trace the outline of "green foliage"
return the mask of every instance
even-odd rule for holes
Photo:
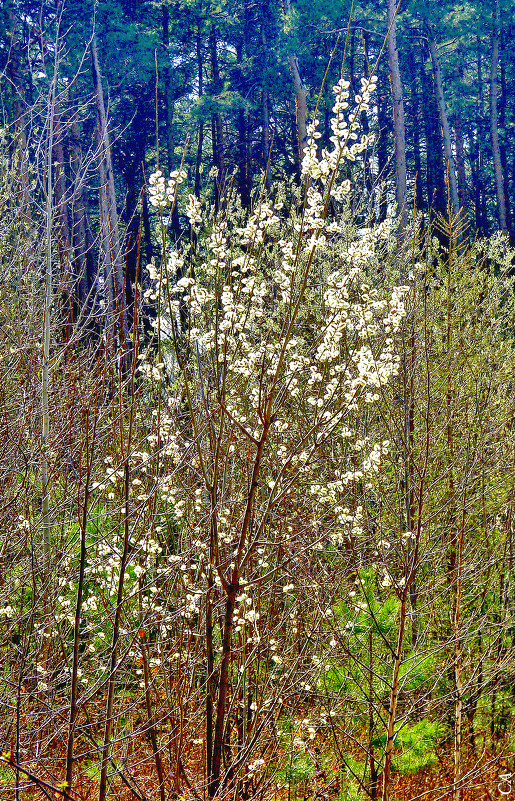
[[[405,726],[397,734],[395,742],[396,752],[393,765],[395,770],[401,773],[411,773],[427,769],[437,762],[436,748],[441,740],[446,736],[445,728],[439,722],[432,722],[426,718],[414,724]]]
[[[315,774],[315,767],[312,758],[306,754],[293,753],[288,763],[284,767],[277,771],[276,775],[278,779],[282,784],[293,785],[309,781]]]
[[[0,788],[4,788],[10,790],[14,787],[15,781],[15,772],[13,769],[6,767],[0,765]]]
[[[362,797],[362,789],[359,782],[364,780],[366,773],[366,767],[365,763],[347,755],[344,759],[344,762],[341,771],[341,789],[339,801],[359,801]]]

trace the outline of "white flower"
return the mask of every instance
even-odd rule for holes
[[[186,207],[186,214],[193,229],[194,227],[202,221],[201,210],[201,205],[199,201],[194,194],[189,194],[188,199],[188,203]]]

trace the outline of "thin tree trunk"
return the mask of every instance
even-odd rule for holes
[[[426,22],[425,26],[432,63],[435,81],[436,97],[439,115],[443,136],[444,149],[447,165],[450,200],[452,209],[454,214],[458,213],[460,208],[459,201],[455,159],[452,151],[450,129],[448,120],[443,86],[441,66],[433,33],[430,23]]]
[[[142,642],[140,646],[141,657],[143,668],[144,682],[145,702],[147,713],[147,720],[146,727],[149,733],[155,763],[158,782],[160,801],[166,801],[165,777],[162,760],[161,752],[159,748],[156,723],[156,715],[152,713],[152,706],[150,690],[150,677],[148,647]]]
[[[5,69],[5,73],[10,83],[12,89],[14,141],[17,166],[21,186],[19,207],[22,219],[30,222],[29,188],[30,184],[28,166],[27,142],[25,130],[24,93],[23,76],[24,72],[21,62],[22,46],[17,31],[17,18],[10,7],[7,13],[6,35],[9,39],[9,57]]]
[[[387,111],[387,92],[384,77],[384,72],[380,69],[379,73],[378,94],[378,117],[379,135],[377,147],[377,152],[378,174],[377,179],[380,185],[378,205],[379,221],[385,221],[388,208],[386,186],[388,160],[388,133],[390,129]]]
[[[506,213],[508,230],[512,232],[512,217],[510,197],[510,186],[508,161],[506,145],[502,139],[499,144],[502,168],[503,172],[503,182],[506,207]],[[506,113],[507,91],[506,77],[505,48],[501,30],[501,54],[500,58],[501,90],[501,101],[499,111],[499,124],[502,131],[506,131]]]
[[[363,152],[364,182],[367,194],[368,202],[373,209],[373,185],[371,169],[370,156],[368,149]],[[368,33],[362,31],[362,40],[364,55],[364,74],[366,74],[367,66],[369,62]],[[368,135],[370,130],[369,117],[367,111],[363,110],[361,114],[361,120],[362,130],[365,135]]]
[[[107,770],[110,756],[111,742],[114,730],[114,703],[116,676],[117,670],[120,664],[118,660],[118,653],[123,596],[127,562],[129,558],[130,540],[129,507],[129,494],[130,478],[129,455],[132,444],[132,411],[131,409],[128,436],[124,458],[124,529],[123,546],[120,558],[120,570],[118,579],[116,603],[113,625],[106,700],[104,736],[101,754],[101,769],[98,801],[105,801],[107,789]],[[134,384],[135,359],[132,368],[132,384]]]
[[[140,217],[138,210],[139,193],[137,187],[138,168],[143,156],[139,141],[136,145],[136,153],[134,159],[128,164],[125,172],[126,184],[126,198],[123,216],[126,230],[125,245],[125,297],[128,326],[132,329],[135,310],[134,311],[135,292],[134,287],[138,270],[138,262],[140,251]]]
[[[298,148],[298,157],[300,162],[302,162],[304,151],[307,145],[307,108],[306,91],[300,73],[297,54],[290,48],[287,57],[295,95],[296,117],[296,124]],[[285,0],[285,13],[287,17],[291,15],[291,7],[290,0]]]
[[[102,244],[106,261],[106,276],[108,287],[108,325],[113,334],[118,330],[121,346],[126,345],[128,332],[124,293],[124,269],[120,241],[113,168],[101,73],[99,65],[96,35],[94,34],[91,40],[90,50],[98,120],[99,161],[101,209],[103,232],[103,240]],[[117,316],[119,320],[118,327],[116,321]]]
[[[269,12],[268,3],[264,0],[261,11],[261,27],[260,31],[261,47],[263,62],[263,73],[265,77],[261,91],[262,140],[262,154],[261,158],[263,169],[267,169],[270,149],[270,100],[267,86],[265,81],[268,73],[268,60],[269,46],[267,38],[267,33],[266,22]],[[266,181],[268,187],[270,184],[270,177],[267,170]]]
[[[428,206],[431,211],[444,213],[446,208],[445,195],[445,187],[442,146],[440,127],[434,124],[434,120],[438,117],[438,113],[434,91],[434,83],[423,62],[420,69],[422,92],[424,99],[422,107],[423,112],[424,130],[426,145],[426,179]]]
[[[411,88],[412,110],[413,140],[413,144],[415,179],[415,198],[417,210],[423,210],[425,206],[424,200],[420,134],[420,97],[419,88],[417,82],[417,62],[415,53],[412,49],[410,53],[410,68],[409,72]]]
[[[108,198],[107,197],[107,176],[104,159],[101,154],[99,161],[99,179],[100,183],[99,194],[100,238],[100,250],[103,259],[104,281],[105,326],[107,334],[109,348],[114,347],[115,333],[115,294],[112,243],[110,235]],[[97,125],[97,143],[100,150],[102,138],[100,129]]]
[[[201,118],[199,122],[196,160],[195,171],[195,179],[194,192],[197,198],[200,198],[201,185],[200,184],[200,174],[202,159],[204,131],[204,122]],[[198,78],[198,96],[200,99],[203,95],[203,69],[202,46],[202,41],[200,25],[198,25],[196,35],[196,50]]]
[[[247,126],[247,117],[245,109],[242,108],[237,111],[237,122],[238,146],[237,150],[239,191],[243,207],[249,210],[250,206],[250,181],[248,157]],[[244,34],[243,38],[237,49],[237,62],[240,66],[239,75],[239,88],[241,96],[245,95],[244,77],[242,66],[245,48]]]
[[[462,585],[464,535],[466,510],[466,486],[463,501],[463,512],[459,537],[458,552],[457,574],[455,584],[455,600],[453,613],[454,635],[454,668],[455,690],[454,761],[454,786],[453,791],[454,801],[461,801],[462,795],[461,781],[462,777],[462,761],[461,756],[462,744],[463,710],[462,650],[461,645],[460,620]]]
[[[173,124],[173,118],[175,101],[172,91],[171,71],[168,59],[169,41],[169,8],[167,4],[163,2],[162,7],[162,37],[163,45],[166,51],[166,57],[165,65],[163,69],[164,89],[165,117],[166,122],[165,127],[167,154],[167,163],[169,174],[175,169]],[[171,226],[174,239],[177,242],[181,234],[181,229],[178,210],[178,204],[176,201],[173,206],[171,214]]]
[[[60,119],[56,116],[54,139],[54,164],[55,170],[54,193],[54,202],[59,231],[57,243],[61,265],[62,278],[66,278],[69,273],[71,261],[70,234],[68,216],[68,201],[66,187],[66,179],[64,153],[64,145],[63,141],[64,131]]]
[[[96,421],[93,429],[92,444],[90,449],[89,426],[89,409],[85,411],[85,436],[86,474],[84,492],[84,499],[82,509],[78,509],[80,536],[79,576],[77,587],[77,593],[75,609],[73,651],[69,717],[66,766],[66,790],[71,794],[72,790],[74,753],[74,742],[77,711],[78,683],[79,644],[82,609],[87,546],[86,545],[86,534],[92,460],[92,455],[94,451],[93,445],[96,431]]]
[[[402,84],[399,65],[398,52],[396,40],[396,15],[397,9],[396,0],[387,0],[387,23],[388,27],[387,40],[388,60],[390,72],[393,107],[394,139],[395,147],[395,168],[397,213],[400,217],[402,229],[406,226],[407,218],[406,210],[407,190],[407,178],[404,107]]]
[[[454,124],[456,151],[457,174],[458,186],[458,193],[459,205],[461,209],[467,210],[468,206],[468,196],[465,165],[465,143],[461,114],[459,111],[454,114]]]
[[[271,393],[263,419],[263,430],[257,447],[249,490],[240,535],[230,582],[227,587],[222,640],[222,652],[220,662],[218,688],[218,696],[214,723],[213,742],[210,765],[211,769],[208,781],[208,795],[210,799],[220,796],[220,786],[223,745],[223,737],[226,721],[226,704],[229,688],[230,666],[232,650],[233,613],[236,603],[236,598],[240,584],[240,565],[251,523],[256,492],[258,487],[264,451],[267,443],[270,426],[271,406],[273,399],[273,393]]]
[[[71,244],[71,239],[68,215],[69,214],[64,153],[64,129],[58,114],[56,113],[53,150],[54,166],[54,210],[56,221],[56,241],[60,267],[60,289],[64,313],[65,335],[66,342],[71,338],[71,327],[74,321],[73,282],[72,264],[73,258]]]
[[[405,629],[407,609],[407,590],[404,590],[402,595],[400,613],[399,627],[393,665],[392,674],[389,708],[387,722],[386,740],[382,787],[382,801],[388,801],[390,794],[390,787],[395,740],[395,727],[397,719],[397,710],[400,682],[400,670],[402,663],[402,659]]]
[[[480,36],[476,37],[477,57],[477,70],[478,92],[477,99],[475,141],[475,165],[474,188],[475,220],[475,224],[479,235],[486,235],[488,228],[485,205],[485,199],[484,184],[482,175],[483,171],[482,125],[483,117],[483,78],[481,44]]]
[[[47,595],[50,570],[51,536],[48,447],[49,449],[50,425],[49,396],[50,382],[51,309],[53,302],[53,271],[52,267],[53,255],[52,251],[53,219],[53,147],[55,100],[55,83],[58,75],[54,74],[50,84],[48,114],[48,131],[46,177],[46,202],[45,206],[46,228],[46,260],[45,293],[42,342],[43,348],[41,398],[42,437],[41,454],[41,482],[42,490],[41,511],[43,535],[43,556],[44,564],[43,573],[45,582],[44,595],[45,600]]]
[[[224,163],[222,122],[220,114],[217,112],[212,113],[212,140],[213,164],[217,173],[214,180],[215,188],[215,210],[218,210],[224,185]],[[215,96],[219,95],[222,89],[219,68],[217,48],[217,30],[213,27],[210,34],[210,50],[213,90]]]
[[[84,198],[84,192],[82,168],[81,140],[78,122],[75,118],[71,125],[69,139],[71,171],[73,183],[70,206],[71,210],[71,237],[73,249],[74,269],[74,294],[76,305],[76,317],[85,316],[88,325],[91,325],[95,296],[95,290],[97,282],[96,265],[93,253],[93,240]]]
[[[500,230],[504,232],[508,231],[507,213],[503,173],[498,133],[498,118],[497,95],[498,87],[497,76],[499,56],[499,0],[495,0],[493,17],[492,36],[490,86],[490,126],[497,204]]]
[[[373,700],[374,696],[373,645],[373,634],[371,628],[368,637],[368,655],[369,661],[368,680],[368,701],[369,711],[368,734],[368,744],[370,775],[370,786],[369,791],[371,801],[376,801],[378,789],[378,776],[377,763],[375,759],[375,751],[373,743],[375,730],[374,723],[374,705]]]

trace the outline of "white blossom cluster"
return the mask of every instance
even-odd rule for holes
[[[196,228],[202,221],[201,208],[201,204],[197,197],[193,194],[189,194],[188,198],[188,202],[185,210],[189,221],[192,228]]]
[[[171,172],[167,181],[160,169],[151,174],[148,187],[149,199],[150,204],[154,207],[162,210],[176,201],[178,186],[183,183],[186,177],[186,171],[182,170],[176,170]]]
[[[365,150],[373,137],[363,134],[359,140],[357,131],[359,127],[358,116],[360,112],[368,109],[371,95],[377,85],[377,77],[373,75],[370,79],[361,78],[361,93],[355,96],[355,108],[349,114],[349,81],[342,78],[333,88],[335,99],[331,123],[332,135],[330,139],[333,145],[333,150],[323,149],[319,158],[317,141],[321,136],[318,130],[319,120],[315,118],[308,128],[308,141],[302,164],[302,174],[315,180],[320,180],[325,183],[333,179],[341,160],[355,161],[357,155]],[[342,200],[351,190],[350,180],[339,182],[335,181],[331,188],[331,195],[338,200]]]
[[[233,611],[233,620],[234,630],[236,633],[242,631],[246,625],[254,625],[259,621],[260,615],[256,610],[252,608],[252,597],[245,592],[242,592],[237,596],[236,601],[238,605]]]

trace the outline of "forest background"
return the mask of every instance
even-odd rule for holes
[[[514,420],[515,8],[509,0],[374,2],[311,0],[41,2],[5,0],[0,11],[1,132],[0,137],[0,796],[8,798],[199,799],[465,799],[510,797],[514,765]]]

